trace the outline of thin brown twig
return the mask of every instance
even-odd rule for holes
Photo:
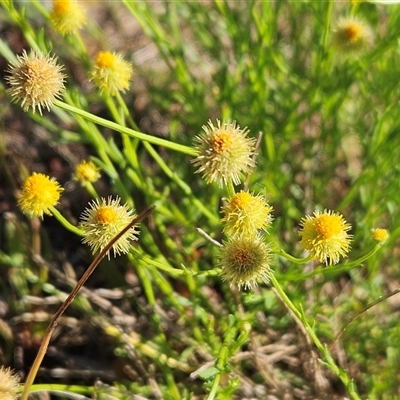
[[[330,351],[343,334],[352,323],[363,314],[375,306],[398,293],[400,293],[400,288],[398,288],[393,291],[385,295],[380,296],[379,298],[369,304],[361,311],[348,321],[339,332],[336,336],[333,341],[330,345],[328,349]]]
[[[116,242],[134,225],[145,219],[155,208],[155,206],[149,206],[144,210],[135,218],[120,232],[112,239],[94,259],[71,292],[52,318],[47,328],[35,359],[28,375],[21,395],[20,400],[28,400],[29,390],[36,376],[37,372],[46,353],[51,338],[60,318],[75,298],[81,288],[86,282],[101,261]]]

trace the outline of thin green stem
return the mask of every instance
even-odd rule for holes
[[[214,378],[212,385],[211,390],[207,398],[207,400],[214,400],[216,395],[219,388],[220,378],[221,380],[221,375],[219,372]]]
[[[95,389],[90,386],[73,385],[63,384],[52,384],[35,384],[31,386],[30,393],[39,392],[39,391],[48,392],[55,391],[59,392],[61,391],[70,392],[76,394],[88,394],[90,395],[94,393]]]
[[[295,316],[302,325],[310,337],[317,348],[324,357],[326,365],[339,377],[347,389],[353,400],[362,400],[357,393],[354,384],[345,371],[337,366],[330,353],[326,346],[321,343],[314,330],[309,324],[306,319],[304,313],[299,311],[286,294],[281,286],[278,281],[272,273],[270,279],[271,283],[275,289],[281,300],[287,307],[288,309],[292,311]]]
[[[83,236],[83,231],[74,225],[69,222],[55,207],[50,207],[52,215],[62,224],[65,228],[78,236]]]
[[[330,23],[333,6],[333,0],[328,0],[328,4],[325,16],[325,24],[322,42],[320,45],[318,53],[318,57],[314,64],[316,69],[315,74],[315,79],[319,82],[321,71],[323,70],[323,66],[327,53],[327,49],[329,37],[330,29]]]
[[[382,247],[383,243],[378,243],[373,249],[363,256],[353,261],[342,264],[329,266],[324,266],[316,268],[314,271],[308,273],[296,274],[296,276],[291,277],[290,275],[286,275],[285,278],[288,281],[302,281],[313,277],[317,275],[322,274],[326,276],[343,272],[348,271],[358,266],[362,265],[365,261],[371,257]],[[296,260],[300,261],[302,259],[290,258],[293,257],[285,253],[286,255],[280,254],[284,251],[282,249],[279,254],[284,256],[286,258],[295,263],[301,264],[301,262],[296,262]]]
[[[197,151],[194,148],[187,146],[171,142],[167,140],[136,131],[132,129],[122,126],[119,124],[97,116],[86,111],[80,109],[76,107],[65,103],[59,100],[55,100],[53,104],[60,108],[80,116],[85,119],[102,126],[140,140],[144,141],[167,148],[189,155],[193,156],[197,155]]]
[[[310,255],[304,258],[297,258],[287,253],[282,249],[280,249],[278,253],[281,256],[287,259],[293,263],[298,264],[304,264],[312,260],[312,256]]]
[[[226,187],[228,195],[228,198],[232,198],[235,194],[235,188],[231,179],[228,179]]]
[[[95,199],[100,198],[96,190],[91,182],[86,182],[85,185],[84,185],[89,194]]]
[[[181,188],[185,195],[189,196],[198,209],[202,211],[202,212],[208,219],[214,223],[218,222],[219,218],[215,214],[210,211],[209,207],[193,195],[191,188],[173,171],[171,169],[159,154],[153,147],[150,143],[144,142],[143,144],[146,149],[167,176],[173,181]]]
[[[238,325],[233,315],[229,315],[229,325],[227,329],[224,334],[224,341],[221,347],[216,361],[215,366],[219,371],[215,376],[212,385],[211,390],[206,400],[213,400],[216,396],[220,387],[219,384],[221,376],[225,372],[229,362],[229,358],[232,352],[234,351],[233,344],[236,340],[236,336],[238,331]]]

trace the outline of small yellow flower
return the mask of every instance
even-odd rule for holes
[[[260,236],[246,237],[237,235],[230,238],[221,249],[222,253],[220,259],[220,263],[222,267],[222,278],[230,281],[231,285],[236,285],[240,290],[242,287],[251,289],[255,287],[258,283],[263,282],[268,283],[271,271],[270,267],[271,259],[271,253],[269,245],[265,244]]]
[[[333,33],[333,41],[338,50],[342,51],[344,54],[357,55],[368,47],[371,43],[372,33],[370,27],[361,19],[354,17],[345,17],[340,19]]]
[[[60,197],[60,193],[64,190],[55,179],[43,174],[34,172],[31,176],[27,178],[23,185],[21,194],[18,200],[18,204],[22,211],[24,213],[32,217],[39,217],[43,218],[44,213],[51,215],[50,207],[52,207],[56,205]]]
[[[50,15],[50,19],[55,28],[63,35],[74,32],[80,29],[85,25],[86,21],[86,11],[77,1],[73,0],[55,0],[53,3],[53,7]]]
[[[372,229],[372,233],[373,237],[374,240],[380,242],[384,242],[388,239],[389,235],[387,229],[377,228],[376,229]]]
[[[74,179],[78,181],[83,185],[96,182],[100,177],[100,172],[99,174],[100,169],[91,161],[90,160],[88,161],[83,161],[79,164],[77,166],[75,170],[74,177]]]
[[[208,184],[209,183],[216,181],[221,187],[231,181],[238,186],[243,175],[250,172],[255,165],[253,158],[255,147],[255,139],[246,137],[249,132],[247,128],[241,129],[235,122],[222,122],[218,119],[215,127],[210,119],[207,126],[203,126],[204,133],[195,137],[196,147],[199,154],[192,162],[197,168],[196,173],[201,173]]]
[[[347,233],[351,229],[351,225],[346,222],[341,214],[326,210],[322,213],[316,210],[312,216],[307,216],[300,221],[301,229],[299,233],[301,240],[300,244],[303,249],[308,250],[313,258],[327,265],[338,264],[340,256],[346,256],[350,248],[350,241],[352,236]]]
[[[80,227],[83,232],[83,243],[87,244],[90,246],[93,253],[100,251],[124,228],[129,224],[136,215],[127,205],[120,205],[120,199],[118,196],[114,201],[110,196],[108,199],[102,198],[101,201],[95,200],[85,209],[81,215],[81,220]],[[138,240],[137,236],[139,231],[135,225],[125,233],[112,247],[114,255],[125,254],[129,252],[132,240]],[[110,252],[107,252],[108,258],[110,258]]]
[[[242,191],[236,194],[221,208],[224,215],[221,222],[225,223],[223,230],[226,234],[232,234],[230,235],[240,234],[246,236],[254,236],[260,228],[265,231],[271,224],[273,218],[272,217],[271,212],[273,208],[268,203],[263,196],[259,195],[255,196],[248,192]]]
[[[98,53],[95,66],[91,75],[91,79],[99,89],[100,93],[104,91],[110,95],[114,95],[120,91],[124,92],[129,87],[132,74],[132,66],[129,62],[125,61],[121,55],[117,53],[113,53],[106,51]]]
[[[44,53],[32,51],[29,55],[24,51],[22,55],[17,57],[17,63],[9,67],[10,76],[7,76],[6,79],[11,87],[6,92],[11,95],[14,102],[22,100],[21,106],[25,112],[32,108],[33,114],[38,109],[41,115],[43,107],[49,110],[54,101],[59,98],[64,88],[64,83],[65,75],[62,73],[63,67],[58,65],[56,56],[45,55]]]
[[[5,368],[3,365],[0,369],[0,400],[14,400],[16,399],[19,383],[19,377],[9,368]]]

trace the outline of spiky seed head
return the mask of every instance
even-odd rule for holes
[[[336,48],[345,55],[358,55],[368,48],[372,41],[372,33],[371,29],[366,22],[359,18],[351,16],[352,17],[344,17],[339,20],[333,32],[333,42]]]
[[[63,67],[57,64],[57,56],[46,55],[39,51],[32,51],[28,54],[25,49],[21,56],[17,56],[17,62],[9,67],[9,76],[5,77],[10,87],[7,92],[15,103],[21,100],[21,105],[24,111],[28,111],[31,107],[33,114],[38,109],[39,113],[42,114],[42,108],[50,109],[54,101],[61,96],[64,86],[65,75],[62,73]]]
[[[82,212],[81,217],[80,228],[83,232],[83,243],[88,244],[92,250],[93,254],[101,250],[124,228],[137,216],[132,209],[126,205],[121,205],[119,196],[115,200],[110,196],[107,200],[104,198],[93,200],[86,209]],[[113,245],[112,249],[114,256],[128,253],[131,247],[131,241],[139,240],[137,236],[139,233],[138,226],[134,225]],[[110,250],[107,254],[110,259]]]
[[[268,283],[271,271],[270,265],[271,261],[271,255],[270,246],[263,242],[261,235],[252,237],[247,236],[235,235],[228,240],[221,249],[220,262],[222,269],[222,278],[230,282],[231,285],[236,285],[240,290],[242,287],[252,289],[261,282]]]
[[[254,168],[255,164],[253,157],[255,150],[255,139],[246,137],[250,131],[246,128],[242,129],[234,122],[222,122],[218,119],[216,127],[210,119],[207,125],[203,126],[203,133],[195,137],[195,147],[198,152],[198,156],[192,160],[193,164],[197,167],[196,173],[202,174],[207,183],[217,182],[220,187],[231,181],[236,185],[240,184],[242,176],[248,173]]]
[[[0,369],[0,400],[15,400],[17,397],[18,388],[19,384],[19,377],[9,368],[5,368],[3,365]]]

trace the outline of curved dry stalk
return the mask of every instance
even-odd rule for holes
[[[329,347],[329,351],[332,349],[335,344],[340,338],[350,325],[358,318],[373,307],[384,301],[389,298],[398,293],[400,293],[400,288],[398,288],[385,295],[380,296],[377,300],[374,301],[369,304],[361,311],[352,318],[346,323],[335,337],[332,343],[331,343]]]

